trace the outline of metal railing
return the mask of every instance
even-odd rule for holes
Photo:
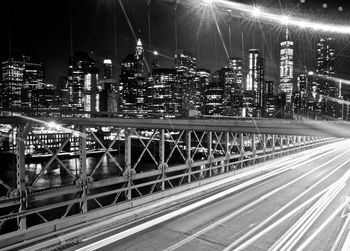
[[[309,136],[299,136],[279,134],[262,134],[235,132],[235,127],[217,132],[217,124],[212,131],[209,125],[205,130],[199,125],[197,130],[186,130],[156,127],[150,130],[152,124],[138,127],[115,126],[113,131],[117,133],[106,142],[96,132],[96,127],[101,127],[106,125],[102,120],[93,127],[89,124],[74,125],[74,129],[68,122],[63,126],[70,127],[70,137],[63,139],[56,150],[50,149],[42,139],[37,142],[46,150],[49,157],[41,160],[40,165],[35,164],[36,168],[33,172],[25,152],[25,141],[33,132],[35,121],[12,124],[11,135],[1,135],[7,138],[13,137],[12,171],[16,174],[15,179],[9,179],[12,183],[1,179],[0,186],[4,192],[0,198],[0,224],[2,235],[0,235],[0,247],[12,244],[17,241],[35,237],[61,229],[72,227],[76,224],[97,219],[108,212],[112,213],[132,206],[135,199],[140,203],[152,200],[152,196],[166,196],[166,192],[184,187],[189,184],[196,184],[200,181],[218,178],[222,175],[236,172],[254,164],[269,160],[314,147],[330,142],[332,138]],[[76,166],[73,170],[60,155],[71,137],[79,137],[79,151],[75,160]],[[92,139],[100,150],[98,155],[94,156],[94,164],[88,163],[87,138]],[[65,181],[55,182],[55,170],[65,174]]]

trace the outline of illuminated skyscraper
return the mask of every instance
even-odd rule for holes
[[[105,59],[103,62],[103,78],[106,79],[111,79],[112,77],[112,61],[109,59]]]
[[[317,82],[319,82],[319,89],[320,93],[329,96],[336,97],[338,96],[339,88],[337,88],[336,83],[332,79],[335,75],[335,53],[334,44],[335,40],[329,37],[325,37],[320,39],[320,40],[317,44],[316,67],[316,71],[318,78]]]
[[[32,107],[33,105],[32,98],[33,94],[33,90],[39,88],[44,82],[44,72],[43,67],[41,63],[33,63],[28,56],[23,56],[21,60],[15,60],[11,58],[6,61],[2,62],[2,81],[0,87],[0,98],[1,102],[0,106],[5,108],[16,107]]]
[[[247,78],[247,84],[245,90],[246,94],[250,93],[249,95],[245,95],[250,97],[253,103],[249,105],[247,104],[248,100],[244,103],[250,107],[255,107],[255,109],[263,107],[262,106],[262,91],[264,80],[264,62],[263,58],[259,55],[259,50],[257,49],[250,49],[249,52],[249,70]]]
[[[99,111],[99,99],[97,87],[98,71],[95,65],[94,61],[87,52],[79,51],[74,53],[73,59],[71,57],[68,72],[68,89],[70,101],[69,107],[74,110],[87,111]]]
[[[197,59],[189,53],[182,50],[175,51],[175,68],[177,72],[178,76],[178,83],[176,93],[176,102],[180,104],[181,108],[179,110],[185,113],[191,109],[195,109],[196,105],[199,101],[200,97],[196,96],[196,87],[195,83],[196,71],[196,65]]]
[[[148,93],[149,95],[148,99],[149,105],[151,111],[157,113],[162,113],[171,114],[176,112],[176,104],[173,98],[174,89],[176,85],[176,76],[177,78],[176,70],[174,69],[157,68],[152,71],[152,74],[149,80],[150,84]]]
[[[293,41],[289,41],[289,32],[287,27],[286,29],[286,36],[285,41],[281,42],[280,45],[281,46],[280,53],[280,83],[279,87],[280,91],[286,93],[286,105],[291,107],[293,88],[293,45],[294,45]]]
[[[135,52],[136,53],[127,55],[122,62],[120,80],[119,90],[122,95],[122,108],[124,112],[131,113],[147,113],[148,109],[146,101],[147,95],[147,84],[145,76],[144,67],[144,59],[142,43],[140,39],[138,39]]]

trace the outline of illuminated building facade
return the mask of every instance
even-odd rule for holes
[[[98,71],[95,65],[94,61],[87,52],[78,51],[74,53],[74,56],[70,60],[68,71],[68,82],[67,82],[69,94],[69,100],[70,98],[69,106],[72,110],[89,111],[99,111],[99,99],[97,85],[98,75]]]
[[[196,71],[196,65],[197,59],[189,53],[183,50],[179,50],[175,52],[175,68],[177,72],[179,84],[178,83],[177,88],[175,91],[176,102],[181,104],[179,110],[186,114],[188,110],[194,109],[199,102],[200,97],[196,96],[196,87],[195,83]]]
[[[264,64],[263,59],[259,54],[259,53],[258,49],[250,49],[249,52],[249,70],[246,89],[248,91],[253,91],[255,92],[255,96],[254,101],[255,106],[260,107],[261,105],[261,90],[264,79]]]
[[[316,61],[316,69],[317,77],[316,82],[318,83],[317,90],[321,96],[339,97],[339,83],[336,83],[334,79],[335,75],[335,39],[330,37],[322,37],[317,44]],[[330,102],[324,99],[323,101],[324,105],[322,112],[328,116],[333,117],[339,117],[338,111],[338,103]]]
[[[112,77],[112,61],[109,59],[104,59],[103,64],[103,79],[111,79]]]
[[[206,86],[204,91],[205,99],[205,115],[222,115],[224,87],[222,83],[222,82],[219,81],[219,76],[218,72],[216,72],[213,77],[212,81],[209,82]]]
[[[260,117],[260,111],[262,107],[262,90],[264,82],[264,62],[263,58],[259,54],[258,49],[249,49],[249,67],[248,71],[246,89],[245,87],[243,105],[245,109],[245,115],[249,116]]]
[[[262,97],[263,97],[262,116],[265,117],[274,117],[275,111],[275,106],[274,87],[274,81],[268,80],[267,79],[264,83],[263,88],[263,92]]]
[[[5,108],[18,107],[26,107],[31,108],[33,105],[32,99],[33,91],[39,88],[43,85],[44,81],[44,72],[43,67],[41,63],[33,63],[28,56],[23,56],[21,60],[15,60],[11,58],[6,61],[2,62],[2,79],[0,87],[0,94],[1,106]]]
[[[281,42],[280,45],[281,49],[280,50],[280,84],[279,86],[280,92],[286,93],[286,105],[290,107],[291,107],[293,90],[293,69],[294,65],[293,58],[293,48],[294,44],[293,41],[290,41],[289,36],[288,28],[286,28],[286,36],[285,41]]]
[[[122,95],[122,111],[129,113],[145,113],[148,111],[147,100],[147,84],[145,76],[144,65],[144,53],[141,40],[139,39],[137,42],[135,54],[130,54],[124,58],[122,62],[120,78],[120,83],[119,90]]]
[[[175,101],[174,96],[174,90],[177,84],[177,73],[175,69],[156,68],[152,72],[152,74],[149,80],[148,102],[151,111],[155,113],[165,113],[170,114],[178,112],[176,109],[178,104],[173,101]]]
[[[197,87],[196,90],[196,96],[199,97],[199,105],[197,102],[197,106],[194,108],[199,111],[203,114],[205,114],[205,91],[210,82],[211,78],[211,74],[209,70],[203,69],[198,69],[197,72],[195,82]]]

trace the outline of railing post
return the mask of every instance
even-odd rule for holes
[[[266,134],[263,134],[263,153],[264,157],[263,160],[265,163],[266,159],[267,148],[266,143]]]
[[[256,144],[255,139],[255,135],[253,132],[252,137],[252,150],[253,162],[253,166],[256,162]]]
[[[212,136],[212,132],[209,132],[208,139],[208,166],[210,170],[209,171],[209,177],[213,176],[212,175],[212,171],[211,167],[212,168],[214,156],[213,157],[212,141],[213,141]]]
[[[241,163],[240,167],[243,168],[244,158],[244,134],[242,133],[240,133],[240,151],[241,159],[240,157]]]
[[[273,151],[272,159],[275,159],[275,135],[272,135],[272,153]]]
[[[20,201],[19,212],[25,211],[27,208],[28,200],[27,202],[28,197],[25,180],[25,141],[31,127],[31,124],[27,123],[25,127],[21,125],[17,126],[16,145],[16,156],[17,160],[16,165],[16,180],[17,192],[20,197]],[[18,218],[18,225],[20,230],[24,230],[27,228],[26,219],[25,215]]]
[[[229,170],[229,166],[231,154],[230,149],[230,133],[228,132],[224,133],[226,134],[226,146],[225,161],[225,165],[223,169],[223,172],[228,172]]]
[[[80,127],[79,140],[79,150],[80,170],[80,180],[82,187],[82,200],[81,207],[82,213],[87,213],[88,209],[87,203],[88,189],[88,182],[86,164],[86,151],[87,153],[86,144],[86,139],[87,135],[86,133],[86,129],[85,125]]]
[[[160,131],[159,148],[159,169],[162,173],[161,179],[161,190],[164,191],[165,189],[165,182],[166,170],[165,157],[165,142],[164,129],[161,129]]]
[[[132,188],[131,190],[132,184],[132,167],[131,145],[131,139],[132,129],[129,128],[125,130],[125,164],[124,177],[128,178],[127,179],[127,187],[126,196],[127,200],[131,200],[132,198]]]
[[[186,163],[188,171],[188,183],[191,183],[191,178],[192,168],[193,160],[191,158],[191,131],[186,131],[186,142],[187,158]]]

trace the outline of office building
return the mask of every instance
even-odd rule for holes
[[[22,56],[22,60],[16,60],[12,58],[2,62],[2,79],[0,87],[0,93],[1,107],[7,108],[32,107],[32,95],[34,90],[44,83],[44,72],[43,67],[41,63],[36,63],[32,62],[28,56]]]
[[[104,59],[103,64],[103,79],[111,79],[112,77],[112,61],[109,59]]]
[[[94,61],[87,52],[79,51],[74,52],[74,57],[70,59],[68,71],[68,78],[67,85],[69,93],[69,106],[72,110],[83,111],[99,111],[99,99],[97,85],[98,75],[98,71],[95,65]]]
[[[190,110],[195,109],[197,104],[200,102],[199,99],[200,97],[196,96],[196,87],[195,83],[196,71],[196,64],[197,60],[194,56],[189,53],[183,50],[179,50],[175,52],[175,68],[177,72],[178,78],[178,83],[177,88],[175,91],[176,102],[182,105],[178,108],[182,113],[186,113]]]
[[[148,87],[145,75],[146,75],[144,68],[144,52],[141,41],[142,40],[138,39],[135,52],[136,53],[127,55],[122,61],[121,69],[119,90],[121,94],[121,100],[122,102],[121,107],[124,112],[129,113],[147,113],[148,109],[147,102],[147,91]]]
[[[290,108],[292,104],[293,84],[293,72],[294,68],[293,55],[294,55],[293,50],[293,45],[294,45],[293,41],[290,41],[288,28],[286,28],[286,34],[285,41],[281,42],[280,45],[281,49],[280,50],[280,83],[279,88],[280,92],[282,92],[286,93],[286,105]]]

